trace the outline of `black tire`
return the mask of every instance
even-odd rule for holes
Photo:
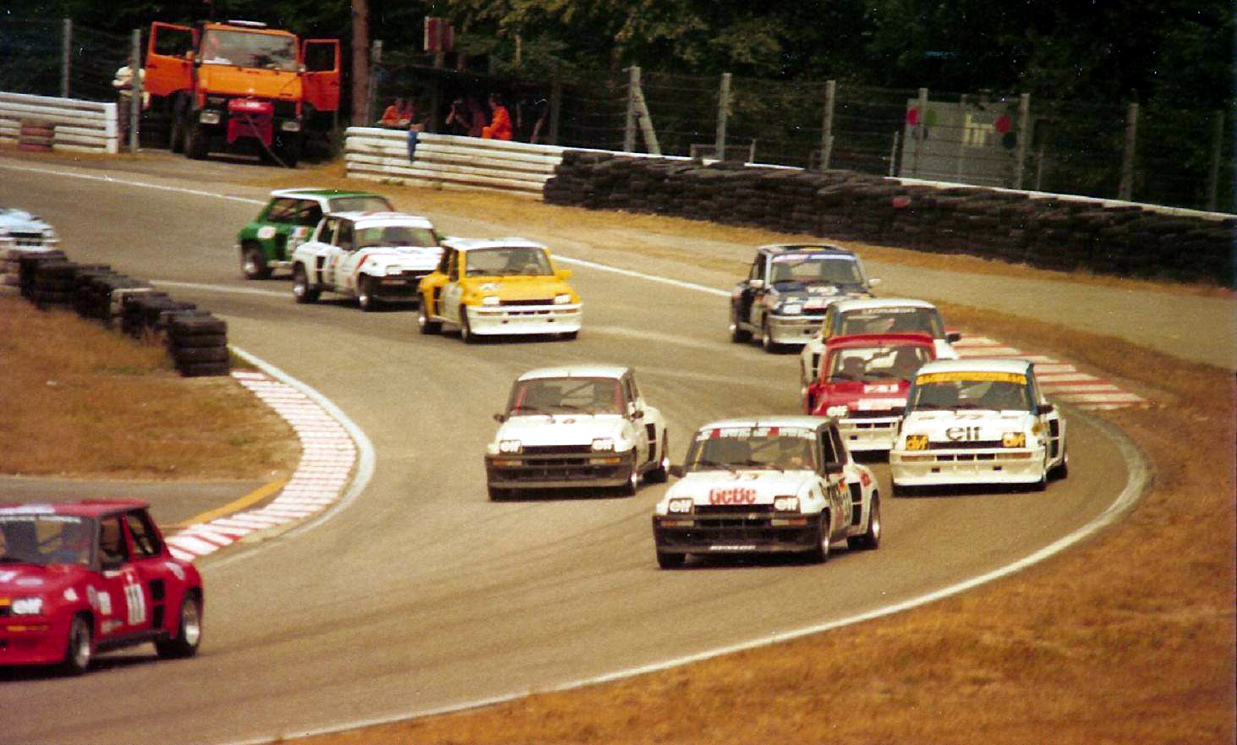
[[[94,649],[93,630],[89,618],[83,614],[78,614],[72,619],[67,637],[65,655],[59,667],[61,672],[66,675],[77,676],[87,672],[93,657]]]
[[[661,447],[662,456],[657,466],[646,473],[645,480],[649,483],[664,483],[668,480],[669,474],[668,433],[668,429],[663,432]]]
[[[185,658],[195,656],[200,645],[202,630],[202,606],[200,597],[195,592],[189,592],[182,601],[178,621],[178,630],[174,638],[156,640],[155,645],[157,654],[162,658]]]
[[[183,334],[179,335],[174,332],[169,335],[169,345],[174,350],[190,348],[222,347],[227,345],[227,334]]]
[[[189,159],[198,160],[203,160],[207,158],[209,147],[209,136],[200,123],[188,123],[185,138],[185,154]]]
[[[811,549],[807,553],[809,560],[815,563],[822,564],[827,562],[830,554],[830,542],[828,537],[829,513],[822,513],[818,528],[817,541],[816,545]]]
[[[172,113],[169,140],[169,149],[174,153],[182,153],[184,150],[184,144],[186,124],[184,120],[184,114],[182,109],[178,106]]]
[[[357,295],[358,305],[363,312],[371,312],[377,310],[381,304],[374,294],[374,281],[373,277],[361,276],[358,281]]]
[[[761,329],[761,345],[764,351],[768,353],[773,353],[780,350],[780,345],[774,342],[768,318],[766,317],[762,320]]]
[[[420,333],[424,335],[431,335],[438,334],[441,330],[441,322],[430,320],[428,307],[429,303],[423,298],[419,304],[418,317],[417,322]]]
[[[258,280],[267,279],[271,276],[272,270],[267,264],[264,254],[258,245],[248,242],[242,249],[240,258],[242,271],[245,278],[249,280]]]
[[[879,548],[883,531],[880,514],[880,504],[879,495],[874,492],[870,509],[869,522],[866,532],[862,535],[848,538],[848,548],[862,550],[874,550]]]
[[[734,343],[748,343],[751,339],[751,332],[741,328],[739,324],[738,316],[732,307],[730,326],[729,328],[731,341]]]
[[[190,337],[205,338],[220,336],[226,338],[227,326],[226,321],[207,314],[183,314],[172,317],[169,326],[170,333],[178,345],[185,346],[202,346],[206,344],[191,343],[184,341]]]
[[[293,269],[293,293],[295,301],[299,304],[307,304],[316,302],[320,296],[320,290],[311,287],[309,283],[305,268],[302,264],[296,264]]]
[[[1063,451],[1063,455],[1061,463],[1054,467],[1050,472],[1050,477],[1055,480],[1059,480],[1067,478],[1069,474],[1068,453],[1067,447]]]
[[[226,346],[204,347],[181,347],[174,350],[172,355],[177,364],[198,363],[210,363],[227,362],[230,357],[230,351]]]
[[[201,362],[199,363],[178,363],[177,368],[182,377],[196,377],[225,376],[230,373],[230,362]]]
[[[657,561],[660,568],[664,570],[669,570],[678,569],[683,567],[687,558],[686,554],[678,553],[669,553],[657,552]]]
[[[461,305],[459,309],[460,327],[460,337],[465,343],[474,344],[479,341],[476,335],[472,332],[466,306]]]
[[[633,454],[630,472],[627,481],[618,489],[623,496],[635,496],[638,490],[639,478],[639,473],[636,467],[634,453]]]

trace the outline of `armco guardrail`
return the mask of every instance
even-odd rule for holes
[[[541,196],[545,182],[552,177],[564,151],[562,147],[449,135],[441,135],[380,128],[349,127],[346,139],[346,164],[348,177],[383,181],[448,187],[452,186],[495,189],[537,197]]]
[[[119,148],[117,104],[0,92],[0,144],[17,146],[26,149],[117,153]]]
[[[883,244],[941,253],[961,253],[1057,270],[1085,270],[1114,275],[1235,285],[1233,245],[1237,216],[980,187],[916,183],[840,170],[816,172],[725,163],[712,164],[625,157],[619,154],[568,150],[544,193],[546,202],[602,209],[625,209]]]

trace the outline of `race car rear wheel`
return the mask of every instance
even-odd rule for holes
[[[879,547],[882,533],[879,496],[875,492],[872,498],[867,529],[863,535],[848,538],[848,549],[874,550]]]
[[[271,271],[260,248],[253,244],[246,244],[241,253],[241,266],[244,277],[249,280],[268,279],[271,275]]]
[[[1069,473],[1068,456],[1068,450],[1064,448],[1061,462],[1050,471],[1050,477],[1056,480],[1063,479],[1067,477]]]
[[[827,512],[821,515],[817,533],[817,543],[808,553],[808,559],[815,563],[824,563],[828,561],[830,550],[830,543],[829,516]]]
[[[427,307],[429,304],[423,297],[419,305],[417,322],[420,333],[424,335],[438,334],[441,329],[441,323],[430,319]]]
[[[371,312],[377,309],[380,303],[374,294],[374,279],[370,277],[361,277],[358,282],[358,305],[363,312]]]
[[[202,625],[201,600],[197,595],[191,592],[186,594],[181,604],[176,638],[155,641],[156,653],[162,658],[177,658],[190,657],[196,654],[201,641]]]
[[[293,292],[295,301],[300,304],[313,303],[317,301],[320,295],[320,290],[311,287],[309,283],[305,268],[302,264],[297,264],[293,270]]]
[[[60,666],[62,672],[67,675],[81,675],[88,669],[93,655],[94,648],[91,624],[87,616],[80,614],[72,618],[67,638],[65,657]]]
[[[680,568],[684,566],[686,559],[686,554],[678,553],[667,553],[657,552],[657,559],[659,567],[667,570]]]

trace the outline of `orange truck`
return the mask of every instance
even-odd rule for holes
[[[188,26],[156,22],[152,26],[146,51],[144,85],[151,98],[150,113],[170,122],[170,148],[175,152],[183,152],[191,159],[205,159],[210,152],[255,152],[265,160],[295,167],[307,127],[321,120],[320,114],[338,111],[340,100],[340,47],[338,39],[301,39],[292,32],[270,28],[261,23],[233,20]]]

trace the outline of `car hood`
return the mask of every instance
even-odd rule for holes
[[[85,567],[66,565],[58,565],[46,566],[22,563],[14,564],[0,564],[0,597],[10,598],[37,595],[45,595],[61,591],[91,573]]]
[[[782,471],[763,469],[751,469],[734,472],[719,470],[690,472],[672,486],[665,495],[663,502],[678,498],[692,498],[695,505],[726,504],[772,504],[776,496],[796,496],[802,486],[816,477],[811,470]]]
[[[822,409],[834,406],[845,406],[851,411],[881,411],[905,406],[909,385],[909,381],[890,380],[877,382],[848,381],[818,384],[816,388],[816,399]]]
[[[550,302],[556,295],[572,293],[571,287],[564,282],[553,277],[541,276],[513,276],[508,277],[468,278],[460,282],[470,291],[485,295],[496,296],[504,300],[529,300],[544,299]]]
[[[519,416],[510,418],[500,426],[495,437],[495,443],[504,440],[518,440],[525,446],[590,445],[595,438],[612,437],[618,450],[626,428],[626,419],[616,414],[589,415],[584,413],[566,414]]]
[[[361,270],[373,273],[380,273],[374,270],[384,270],[390,267],[408,268],[422,270],[431,270],[438,265],[443,250],[439,247],[372,247],[363,249],[364,263]]]
[[[1024,411],[1003,411],[979,409],[923,411],[911,412],[903,419],[901,434],[926,434],[930,441],[956,441],[960,439],[957,435],[960,428],[978,428],[977,432],[970,433],[968,440],[986,441],[999,440],[1003,434],[1011,432],[1032,432],[1038,420],[1032,413]]]
[[[792,282],[779,282],[774,285],[773,289],[781,300],[806,300],[810,298],[824,298],[830,301],[853,298],[867,295],[866,288],[860,284],[847,284]]]
[[[37,230],[41,231],[51,229],[50,225],[41,219],[24,210],[9,208],[0,208],[0,231],[9,230],[30,231]]]

